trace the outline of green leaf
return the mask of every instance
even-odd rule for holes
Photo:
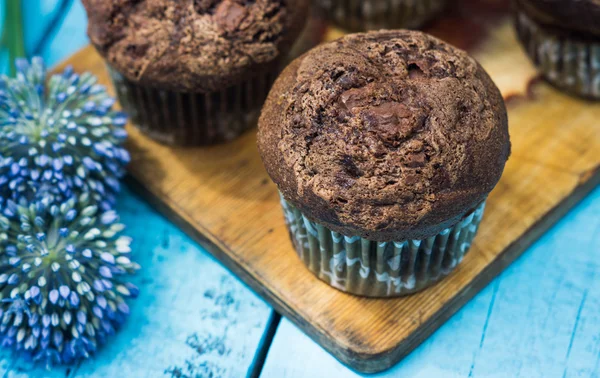
[[[21,0],[4,0],[5,8],[5,29],[3,34],[9,54],[10,70],[10,75],[14,76],[16,71],[14,63],[15,59],[21,57],[26,57],[23,32],[22,4]]]

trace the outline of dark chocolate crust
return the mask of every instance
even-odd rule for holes
[[[82,0],[89,18],[88,33],[92,43],[111,66],[130,80],[140,84],[182,92],[208,92],[220,90],[235,84],[259,72],[272,69],[289,49],[303,27],[308,9],[308,0]]]
[[[582,34],[583,38],[587,34],[592,37],[600,38],[600,0],[514,0],[518,8],[526,13],[532,18],[544,25]]]
[[[498,182],[510,152],[506,110],[500,92],[480,65],[464,52],[421,32],[398,30],[350,35],[334,42],[319,46],[293,62],[279,77],[269,95],[259,121],[258,146],[267,171],[286,199],[311,219],[345,235],[357,235],[375,241],[419,239],[435,235],[458,221],[483,201]]]

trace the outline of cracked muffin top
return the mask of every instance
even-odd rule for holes
[[[600,38],[600,0],[517,0],[516,5],[540,23],[568,31],[594,35]]]
[[[82,0],[89,18],[88,33],[92,43],[110,65],[130,80],[143,84],[177,91],[196,92],[206,92],[218,90],[237,83],[255,72],[270,69],[279,56],[287,52],[303,27],[308,6],[308,0],[99,0]]]
[[[258,145],[266,170],[287,200],[297,207],[309,218],[345,235],[355,235],[378,241],[417,239],[433,236],[456,223],[483,201],[499,180],[510,152],[506,110],[500,92],[480,65],[463,51],[421,32],[399,30],[350,35],[316,48],[297,59],[285,69],[270,92],[259,122]]]

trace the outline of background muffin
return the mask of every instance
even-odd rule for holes
[[[530,57],[547,80],[558,87],[574,94],[600,100],[600,1],[596,0],[516,0],[514,4],[516,9],[516,25],[518,36]]]
[[[449,0],[358,0],[314,0],[314,4],[317,8],[324,11],[326,17],[330,19],[344,29],[355,31],[360,31],[378,29],[411,28],[418,28],[431,19],[443,9]]]
[[[259,122],[258,145],[267,171],[281,192],[288,225],[295,247],[308,267],[323,280],[345,291],[367,296],[390,296],[415,292],[450,272],[468,248],[480,221],[486,197],[499,180],[510,151],[506,111],[499,91],[479,64],[464,52],[424,33],[407,31],[382,31],[347,36],[337,41],[317,47],[288,66],[276,82],[266,102]]]
[[[307,8],[307,0],[289,2],[282,0],[210,0],[188,1],[150,0],[83,0],[89,19],[88,33],[93,44],[107,62],[122,105],[132,116],[134,123],[153,137],[165,142],[181,144],[209,144],[232,139],[253,124],[282,60],[304,24]]]

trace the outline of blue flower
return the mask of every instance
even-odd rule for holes
[[[17,201],[21,198],[32,200],[50,191],[57,198],[64,199],[84,193],[90,193],[90,200],[95,201],[104,211],[113,207],[119,188],[119,179],[124,175],[124,167],[129,161],[129,153],[122,147],[127,135],[124,129],[127,120],[125,114],[113,110],[114,101],[93,75],[86,73],[80,75],[67,68],[62,74],[54,75],[46,81],[46,69],[41,58],[33,58],[31,62],[21,59],[16,61],[17,73],[16,78],[0,77],[0,200],[11,199]]]
[[[56,364],[69,364],[89,357],[119,328],[129,313],[129,308],[126,299],[137,296],[139,290],[126,280],[140,268],[130,257],[130,238],[119,235],[124,227],[113,210],[102,212],[97,205],[90,201],[88,192],[77,197],[64,201],[57,202],[49,196],[30,204],[8,200],[0,210],[0,344],[18,351],[35,360],[50,366]]]

